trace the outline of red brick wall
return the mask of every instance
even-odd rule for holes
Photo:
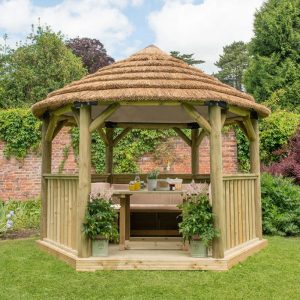
[[[33,153],[29,153],[21,162],[14,158],[6,159],[3,154],[4,143],[0,140],[0,199],[6,200],[10,198],[18,200],[22,200],[30,198],[38,197],[40,193],[40,182],[41,158],[39,154]],[[161,170],[164,170],[171,173],[190,173],[190,148],[178,137],[170,139],[167,143],[169,146],[162,151],[158,150],[156,156],[152,154],[145,154],[138,162],[142,173],[146,173],[150,170],[159,166]],[[73,174],[77,172],[77,166],[76,159],[71,144],[71,139],[69,134],[69,130],[64,128],[56,137],[53,141],[52,152],[52,172],[57,173],[62,161],[64,160],[64,148],[68,146],[69,150],[68,158],[65,160],[63,173]],[[237,171],[237,163],[236,142],[234,132],[229,132],[223,136],[223,169],[225,173],[233,173]],[[200,158],[199,167],[200,173],[209,173],[209,140],[205,138],[200,147]],[[162,153],[166,153],[165,158],[161,159]],[[167,170],[168,160],[170,169]]]

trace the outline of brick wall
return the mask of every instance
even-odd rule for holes
[[[20,161],[14,158],[6,159],[3,154],[4,143],[0,140],[0,199],[6,200],[10,198],[18,200],[22,200],[30,198],[38,197],[40,193],[41,156],[36,153],[29,153],[24,159]],[[162,146],[158,147],[156,154],[145,154],[138,162],[141,172],[146,173],[150,170],[157,167],[170,173],[190,173],[191,169],[190,164],[190,149],[178,136],[166,141],[167,147]],[[52,172],[57,173],[61,164],[64,159],[64,149],[67,147],[69,151],[68,157],[64,163],[63,173],[73,174],[77,172],[77,166],[76,159],[71,144],[71,139],[69,134],[69,130],[65,127],[56,137],[53,141],[52,152]],[[226,173],[233,173],[237,171],[237,163],[236,142],[234,132],[231,131],[223,135],[223,171]],[[207,138],[202,143],[199,150],[200,154],[199,168],[200,173],[209,174],[209,142]]]

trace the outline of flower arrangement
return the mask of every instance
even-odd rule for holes
[[[154,169],[156,170],[152,170],[152,171],[148,173],[147,178],[150,179],[157,179],[160,172],[158,171],[160,170]]]
[[[117,241],[118,239],[117,217],[117,213],[114,206],[111,201],[112,191],[107,190],[90,196],[90,201],[89,201],[85,217],[85,221],[83,224],[83,231],[87,237],[93,240],[100,239],[104,239],[108,240]]]

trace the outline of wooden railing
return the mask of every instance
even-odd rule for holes
[[[222,176],[224,185],[223,191],[225,206],[225,218],[226,230],[224,241],[225,239],[225,248],[229,249],[255,238],[256,237],[255,230],[255,189],[258,176],[254,174],[239,174],[235,175]]]
[[[126,184],[128,183],[135,178],[135,174],[94,174],[96,175],[92,175],[92,182],[107,182],[117,184]],[[160,173],[159,178],[163,179],[168,178],[179,178],[183,179],[183,183],[190,183],[193,178],[195,182],[205,182],[209,183],[210,181],[210,176],[205,174],[194,175],[188,174],[161,174]],[[147,175],[148,174],[139,174],[141,180],[142,180],[146,181]]]
[[[77,244],[76,245],[77,235],[77,203],[78,181],[78,176],[68,175],[43,175],[47,183],[47,239],[57,244],[76,250]]]

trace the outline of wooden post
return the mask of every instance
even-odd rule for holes
[[[89,196],[91,189],[91,134],[89,128],[91,121],[91,107],[86,105],[80,106],[80,115],[79,138],[80,136],[79,145],[79,183],[77,203],[77,243],[78,257],[89,257],[91,254],[91,244],[90,240],[86,238],[82,231],[82,225],[84,221],[87,204],[89,200]]]
[[[198,128],[196,129],[192,129],[191,136],[192,143],[191,148],[191,163],[192,175],[197,175],[199,172],[199,146],[197,142],[197,139],[199,134],[199,130]]]
[[[42,130],[42,155],[41,178],[41,203],[42,207],[41,210],[40,237],[41,241],[42,239],[47,237],[47,225],[49,220],[47,220],[47,181],[43,176],[43,174],[47,173],[51,173],[51,167],[52,145],[52,141],[47,141],[46,138],[46,132],[47,132],[50,121],[50,120],[49,116],[47,116],[43,119]]]
[[[251,173],[258,175],[255,185],[255,222],[256,236],[260,239],[262,239],[262,222],[261,199],[261,193],[260,172],[260,168],[259,145],[259,131],[258,120],[256,119],[251,119],[252,126],[255,134],[255,138],[254,140],[250,140],[250,165]]]
[[[108,143],[106,146],[106,158],[105,169],[106,173],[112,174],[113,172],[113,133],[114,129],[112,128],[106,128],[106,134],[108,142]]]
[[[213,211],[215,215],[215,225],[220,231],[220,237],[214,239],[213,242],[212,254],[214,258],[224,258],[225,227],[225,206],[223,196],[223,187],[222,164],[222,138],[221,131],[222,127],[221,120],[221,108],[215,104],[209,107],[209,117],[212,130],[210,134],[210,168],[211,190],[212,203]]]

